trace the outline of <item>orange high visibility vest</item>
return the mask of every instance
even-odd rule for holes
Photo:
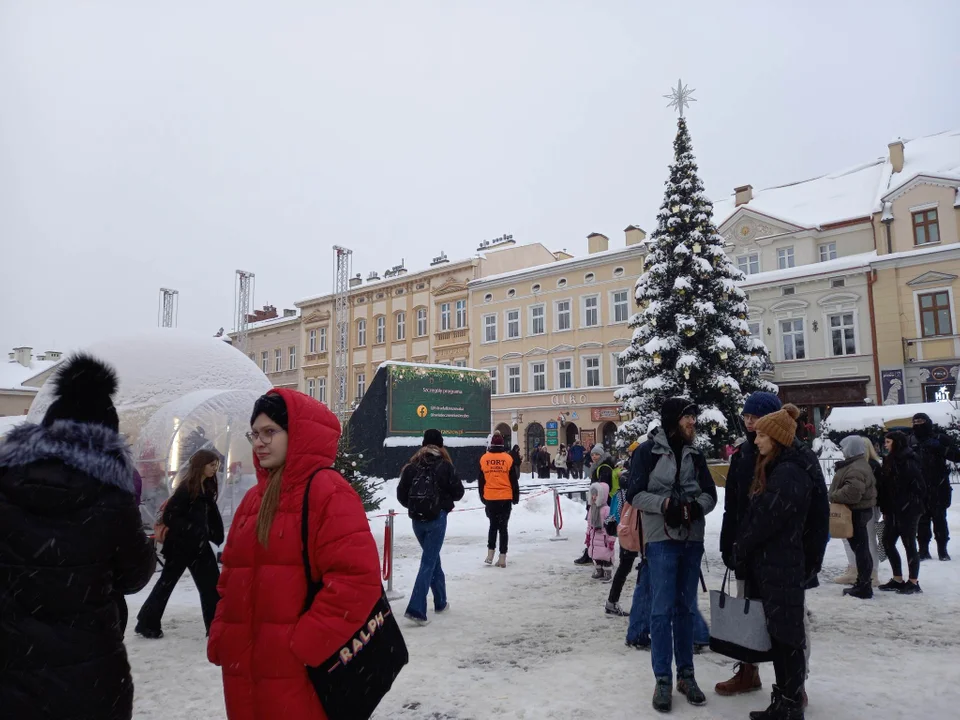
[[[513,491],[510,479],[510,473],[513,463],[513,457],[508,452],[487,452],[481,457],[480,466],[485,480],[483,500],[513,500]]]

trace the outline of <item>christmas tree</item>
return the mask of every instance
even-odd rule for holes
[[[762,341],[749,335],[745,296],[736,283],[744,277],[723,252],[723,240],[712,223],[712,204],[704,194],[682,111],[674,144],[675,155],[656,229],[648,243],[651,252],[645,259],[644,272],[636,283],[635,296],[639,310],[629,321],[633,332],[631,345],[619,358],[626,371],[626,385],[616,393],[624,408],[634,416],[619,429],[618,445],[644,439],[659,416],[661,405],[670,396],[685,396],[699,404],[698,445],[717,454],[740,433],[738,418],[746,394],[758,390],[776,392],[777,387],[761,378],[760,371],[769,368],[768,353]]]
[[[358,494],[367,512],[378,510],[382,501],[376,497],[377,490],[383,485],[383,481],[372,478],[364,474],[364,469],[366,465],[363,454],[354,451],[350,439],[349,433],[344,431],[339,441],[337,456],[333,467],[348,481]]]

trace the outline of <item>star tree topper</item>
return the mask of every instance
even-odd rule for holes
[[[672,101],[667,106],[677,108],[682,119],[684,107],[689,107],[689,102],[696,102],[696,99],[691,96],[695,89],[689,89],[687,85],[682,84],[682,81],[678,79],[678,84],[676,88],[672,90],[671,94],[665,95],[663,97]]]

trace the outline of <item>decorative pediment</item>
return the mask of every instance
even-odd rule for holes
[[[523,355],[527,357],[539,355],[543,355],[547,354],[547,350],[541,347],[535,347]]]
[[[549,353],[562,352],[572,352],[576,349],[573,346],[565,344],[560,344],[550,349]]]
[[[748,245],[760,239],[799,231],[806,228],[760,213],[745,207],[741,207],[717,229],[726,242],[740,246]]]
[[[833,293],[826,296],[817,301],[817,304],[821,306],[849,303],[854,303],[861,297],[854,293],[846,292],[841,293]]]
[[[331,312],[328,310],[316,310],[303,319],[304,324],[314,324],[329,321],[331,317]]]
[[[446,280],[442,285],[432,290],[432,295],[437,296],[463,292],[468,290],[466,283],[457,280],[451,277]]]
[[[585,342],[578,345],[577,349],[603,349],[603,344],[598,342],[588,341],[590,342]]]
[[[480,363],[493,362],[497,362],[499,359],[499,357],[494,355],[487,355],[480,358]]]
[[[920,186],[925,185],[958,189],[960,182],[956,177],[935,175],[917,174],[889,192],[880,199],[885,202],[892,202],[905,195]]]
[[[607,342],[607,347],[626,347],[630,345],[630,340],[621,338]]]
[[[959,277],[956,275],[934,271],[928,271],[907,282],[907,286],[916,286],[928,284],[950,284]]]
[[[809,306],[808,301],[793,299],[791,300],[787,300],[777,303],[769,309],[773,312],[780,312],[805,309]]]
[[[501,359],[504,360],[514,359],[518,359],[523,357],[521,353],[517,352],[510,352],[503,355]]]

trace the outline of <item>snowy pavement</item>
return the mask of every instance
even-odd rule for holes
[[[661,717],[650,707],[653,685],[649,654],[624,647],[627,618],[608,617],[602,610],[609,586],[590,580],[590,569],[571,564],[582,549],[584,506],[563,500],[566,542],[553,542],[552,500],[549,494],[522,501],[512,517],[508,568],[484,566],[486,523],[482,508],[451,514],[442,557],[451,608],[425,627],[410,627],[402,620],[411,660],[374,717],[380,720],[486,720],[492,718],[622,719]],[[814,612],[808,718],[892,720],[902,718],[955,718],[960,701],[960,556],[952,563],[923,562],[920,580],[925,594],[907,597],[879,592],[871,602],[841,597],[841,587],[825,580],[846,570],[846,558],[839,541],[830,541],[820,589],[808,593],[808,606]],[[150,589],[128,598],[131,618],[126,639],[136,686],[134,717],[146,720],[225,718],[220,670],[207,663],[198,596],[188,575],[173,594],[163,621],[165,637],[158,641],[144,640],[133,633],[136,612]],[[695,709],[675,694],[673,716],[701,720],[741,719],[766,705],[774,674],[769,664],[760,669],[765,691],[737,698],[721,698],[713,692],[714,683],[731,677],[733,661],[712,652],[695,657],[697,677],[708,698],[707,706]],[[420,554],[407,518],[397,519],[395,589],[408,593],[416,574]],[[718,588],[723,575],[717,548],[721,511],[709,514],[704,572],[709,588]],[[475,492],[469,491],[459,509],[480,508]],[[387,484],[384,510],[394,505],[395,481]],[[950,515],[954,536],[960,538],[960,508]],[[621,601],[629,607],[635,576],[632,572]],[[373,519],[374,536],[382,543],[383,519]],[[709,619],[708,595],[700,594],[701,609]],[[406,598],[393,602],[399,615],[405,608]],[[888,563],[881,564],[881,580],[890,576]]]

